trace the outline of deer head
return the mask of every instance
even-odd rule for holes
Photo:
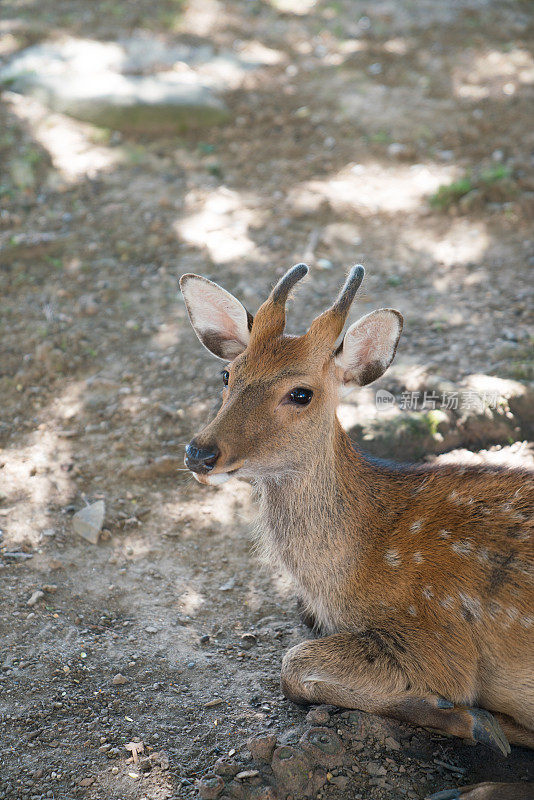
[[[288,473],[302,470],[309,456],[317,453],[327,441],[332,441],[340,390],[368,384],[382,375],[393,359],[402,329],[402,315],[393,309],[380,309],[365,316],[349,327],[341,343],[337,345],[355,295],[363,279],[364,269],[360,265],[352,268],[341,291],[333,305],[313,321],[307,332],[300,337],[284,334],[286,301],[293,286],[309,272],[305,264],[297,264],[282,277],[253,318],[238,300],[215,283],[200,276],[189,274],[182,276],[180,284],[192,326],[202,344],[215,356],[226,363],[222,372],[223,390],[222,405],[216,417],[187,445],[185,463],[199,482],[212,485],[218,484],[237,474],[248,479],[279,478]]]

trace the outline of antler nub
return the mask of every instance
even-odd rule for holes
[[[283,333],[285,325],[285,305],[290,292],[296,283],[308,274],[309,269],[306,264],[300,263],[289,269],[273,288],[269,297],[262,305],[255,316],[251,334],[251,344],[261,339],[272,338],[279,336]]]
[[[344,323],[349,310],[357,291],[362,283],[365,273],[363,265],[356,265],[351,268],[344,285],[339,294],[331,309],[345,315],[343,322]]]
[[[324,344],[328,348],[332,347],[342,331],[355,295],[363,280],[365,271],[362,265],[356,265],[351,268],[344,285],[333,305],[314,320],[309,329],[306,336]]]
[[[288,270],[272,289],[271,296],[273,303],[277,304],[281,303],[285,305],[290,291],[296,283],[307,275],[309,271],[307,264],[299,263]]]

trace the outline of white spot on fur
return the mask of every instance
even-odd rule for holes
[[[413,562],[417,564],[419,564],[423,563],[424,559],[420,551],[416,551],[413,555]]]
[[[459,493],[457,490],[453,490],[448,496],[448,498],[452,503],[459,504],[461,503],[461,498]]]
[[[441,606],[446,609],[451,609],[454,607],[455,603],[453,596],[449,595],[440,600],[440,604]]]
[[[410,532],[415,533],[421,530],[425,520],[424,519],[420,519],[413,522],[410,526]]]
[[[393,567],[397,567],[401,565],[402,560],[397,549],[394,548],[386,550],[385,559],[388,564]]]
[[[451,532],[445,529],[441,529],[439,532],[439,538],[444,539],[450,539],[451,537]]]
[[[455,552],[460,555],[469,555],[472,549],[473,545],[473,539],[465,539],[463,540],[459,540],[451,545],[451,549]]]
[[[506,614],[513,623],[517,618],[519,613],[519,612],[516,606],[509,606],[506,610]]]
[[[432,585],[428,585],[423,588],[422,593],[425,598],[430,600],[434,597],[434,593]]]
[[[408,607],[408,613],[412,616],[416,617],[417,615],[417,608],[413,604]]]
[[[534,617],[532,616],[525,616],[521,617],[520,622],[521,626],[528,629],[529,628],[534,624]]]
[[[482,615],[482,608],[480,600],[460,592],[459,595],[460,600],[463,606],[475,619],[479,620]]]

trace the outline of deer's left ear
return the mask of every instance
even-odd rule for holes
[[[394,357],[403,326],[403,317],[398,311],[391,309],[381,309],[372,312],[351,325],[346,333],[342,344],[336,354],[335,361],[340,379],[350,389],[350,384],[364,386],[379,378],[387,369]]]

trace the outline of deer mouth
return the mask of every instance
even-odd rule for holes
[[[214,473],[207,473],[201,474],[194,472],[192,473],[194,478],[200,483],[204,485],[214,486],[221,485],[236,475],[240,468],[239,466],[235,468],[224,472]]]

